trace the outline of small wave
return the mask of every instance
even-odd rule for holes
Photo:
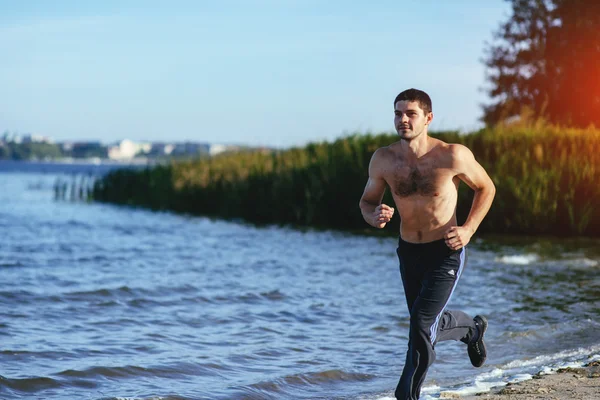
[[[114,288],[102,288],[90,290],[65,292],[58,296],[58,300],[66,300],[76,302],[87,302],[92,301],[97,302],[99,301],[104,303],[112,301],[126,301],[129,305],[137,307],[141,306],[147,301],[151,303],[155,303],[155,301],[149,299],[156,297],[156,293],[154,290],[133,288],[126,286],[122,286]]]
[[[74,260],[75,263],[94,263],[99,264],[104,262],[111,261],[112,259],[109,255],[103,254],[102,255],[84,256],[79,257]]]
[[[74,227],[78,227],[87,229],[91,229],[94,227],[88,223],[72,219],[71,219],[66,222],[66,226],[70,228]]]
[[[0,262],[0,268],[15,268],[27,266],[25,264],[19,261],[9,261],[7,262]]]
[[[581,359],[593,354],[600,353],[600,345],[587,348],[582,348],[564,351],[546,355],[542,355],[526,360],[515,360],[506,364],[504,367],[510,369],[537,366],[542,366],[559,362],[564,360]]]
[[[533,254],[528,254],[504,255],[496,258],[496,261],[504,264],[515,265],[529,265],[535,263],[539,263],[543,261],[543,264],[549,266],[566,266],[574,268],[592,268],[600,265],[600,261],[584,257],[562,257],[554,260],[542,259],[537,254]]]
[[[240,295],[218,295],[209,300],[209,302],[226,303],[236,303],[253,304],[258,303],[265,300],[272,301],[280,301],[284,300],[288,297],[278,290],[271,290],[273,291],[254,293],[256,292],[250,292]]]
[[[116,301],[117,303],[121,300],[133,301],[133,305],[139,305],[135,302],[146,296],[152,297],[153,292],[149,290],[139,289],[133,289],[126,286],[120,287],[111,289],[107,288],[83,291],[69,291],[57,294],[47,294],[37,293],[21,289],[6,291],[0,291],[0,303],[5,302],[17,302],[21,305],[35,303],[53,303],[76,302],[101,302],[102,305],[111,305],[111,302]]]
[[[549,374],[554,373],[557,369],[569,367],[573,368],[580,367],[591,360],[596,358],[600,358],[600,345],[587,348],[582,348],[545,355],[541,355],[527,360],[515,360],[507,363],[501,366],[480,374],[475,377],[472,383],[460,387],[444,390],[438,393],[448,396],[465,396],[488,392],[493,388],[504,386],[508,383],[515,383],[532,379],[535,373]]]
[[[58,351],[39,351],[17,350],[0,350],[0,359],[7,359],[11,360],[20,359],[26,360],[32,358],[37,358],[35,359],[43,358],[51,360],[55,360],[69,358],[73,358],[74,354],[73,353]]]
[[[140,321],[136,319],[124,317],[116,318],[112,317],[105,319],[92,321],[87,323],[91,326],[98,326],[103,327],[114,326],[122,328],[129,326],[136,326],[138,327],[147,325],[144,321]],[[108,302],[104,303],[96,304],[96,306],[103,307],[110,307],[116,305],[121,305],[117,302]]]
[[[285,299],[285,295],[278,290],[274,290],[269,292],[253,293],[247,293],[238,297],[235,299],[243,303],[252,303],[261,301],[265,299],[273,301],[279,301]]]
[[[277,301],[285,299],[286,296],[283,294],[278,290],[272,290],[274,291],[266,292],[262,292],[261,295],[262,297],[267,299],[270,300]]]
[[[71,297],[79,298],[92,297],[109,297],[121,295],[125,294],[128,295],[135,293],[133,289],[127,286],[116,287],[118,288],[109,289],[105,288],[87,291],[77,291],[73,292],[65,293],[66,296]]]
[[[595,267],[600,265],[599,261],[587,258],[583,258],[571,259],[566,262],[569,266],[577,267],[590,268]]]
[[[87,378],[101,377],[114,378],[136,377],[141,376],[152,376],[151,372],[146,368],[134,366],[118,367],[105,367],[102,366],[98,367],[94,367],[83,370],[75,370],[71,369],[63,371],[56,375],[66,377]]]
[[[272,380],[264,381],[233,389],[238,393],[232,398],[257,399],[297,398],[299,393],[303,393],[302,398],[313,398],[308,396],[319,394],[318,398],[323,398],[324,394],[328,392],[332,393],[336,391],[334,386],[347,382],[353,382],[355,383],[367,381],[376,378],[372,375],[347,372],[339,370],[328,370],[328,371],[291,375]]]
[[[0,291],[0,302],[4,299],[9,300],[16,300],[20,304],[36,296],[33,292],[28,291],[20,289],[16,290]]]
[[[0,375],[0,388],[3,387],[22,392],[26,392],[31,393],[44,390],[56,388],[63,386],[61,382],[57,380],[51,378],[45,377],[36,377],[16,379],[10,379]]]
[[[98,399],[101,400],[192,400],[190,399],[191,398],[174,395],[176,396],[172,396],[168,395],[170,396],[162,396],[140,397],[105,397]]]
[[[539,256],[535,254],[525,254],[521,255],[508,255],[497,257],[495,261],[506,264],[521,265],[528,265],[538,261],[539,260]]]
[[[137,299],[128,300],[127,305],[132,307],[137,308],[156,307],[165,305],[165,303],[149,298],[135,298]]]
[[[250,385],[247,388],[269,393],[278,393],[285,392],[289,386],[297,387],[320,386],[345,382],[364,382],[375,378],[375,376],[368,374],[351,372],[347,372],[340,370],[329,370],[325,371],[291,375],[269,381],[265,381]]]
[[[132,365],[111,367],[105,366],[96,366],[81,370],[68,369],[58,373],[55,375],[64,378],[79,378],[86,379],[109,378],[120,378],[125,379],[130,378],[149,377],[178,378],[184,376],[219,376],[230,369],[227,365],[212,363],[197,363],[181,362],[165,365],[146,367]]]

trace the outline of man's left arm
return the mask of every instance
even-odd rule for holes
[[[472,189],[474,190],[474,197],[469,214],[465,222],[462,226],[451,227],[445,234],[446,243],[452,250],[457,250],[467,245],[489,210],[493,201],[496,190],[493,182],[485,170],[476,160],[473,154],[467,147],[460,145],[452,145],[452,150],[458,177]]]

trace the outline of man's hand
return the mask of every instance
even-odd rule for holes
[[[385,204],[379,204],[375,209],[373,213],[373,226],[380,229],[384,227],[390,221],[393,216],[394,212],[394,208],[391,207]]]
[[[462,226],[454,226],[447,230],[444,236],[445,242],[448,247],[453,250],[457,250],[467,245],[469,242],[474,232],[469,228]]]

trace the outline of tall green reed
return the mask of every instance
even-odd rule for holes
[[[95,200],[227,218],[241,218],[258,224],[271,223],[353,230],[368,228],[358,209],[358,202],[368,177],[369,160],[374,151],[397,140],[396,134],[352,134],[331,142],[312,143],[304,147],[284,150],[236,153],[200,160],[175,163],[141,171],[117,170],[95,184],[94,196]],[[497,192],[493,206],[479,229],[483,232],[567,235],[600,235],[600,210],[596,207],[600,193],[600,130],[593,129],[579,130],[537,124],[487,129],[464,135],[452,131],[431,134],[447,142],[463,144],[470,148],[496,184]],[[468,214],[473,194],[465,185],[461,184],[457,212],[461,221]],[[397,233],[399,220],[395,217],[386,229]],[[389,190],[383,200],[389,204],[393,203]]]

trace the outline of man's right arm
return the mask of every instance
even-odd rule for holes
[[[382,165],[384,154],[384,149],[378,149],[372,156],[369,167],[369,178],[364,190],[364,192],[360,200],[359,205],[364,220],[372,226],[378,228],[383,228],[392,217],[394,212],[393,208],[381,203],[386,187],[386,183],[383,174],[383,169]]]

